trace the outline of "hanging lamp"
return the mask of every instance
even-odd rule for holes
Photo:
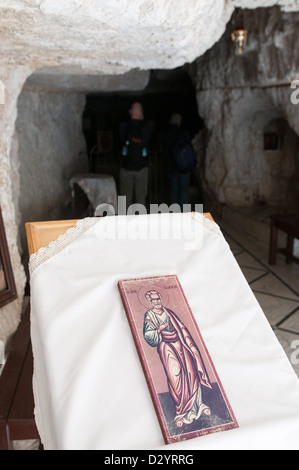
[[[239,26],[232,31],[231,35],[231,39],[233,40],[237,47],[237,51],[240,56],[243,52],[244,45],[247,34],[247,30],[242,26]]]

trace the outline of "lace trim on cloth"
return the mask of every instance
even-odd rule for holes
[[[80,237],[84,233],[96,224],[100,220],[96,217],[90,218],[92,217],[80,220],[72,227],[66,230],[66,232],[58,237],[57,239],[49,243],[46,247],[42,247],[35,253],[30,256],[29,265],[30,276],[35,272],[37,268],[49,259],[59,253],[67,246],[71,244]]]
[[[68,229],[65,233],[61,235],[55,240],[49,243],[46,247],[42,247],[35,253],[31,255],[29,262],[30,275],[32,275],[40,265],[55,255],[59,253],[67,246],[71,244],[80,237],[84,233],[96,224],[99,220],[99,218],[94,217],[92,218],[86,218],[78,221],[75,226]],[[191,213],[186,213],[194,220],[199,223],[203,223],[206,229],[212,231],[222,237],[222,233],[219,227],[214,221],[203,215],[197,212],[193,212]]]
[[[209,217],[202,214],[198,212],[192,212],[188,214],[196,221],[203,224],[205,227],[207,229],[213,232],[222,237],[223,237],[223,235],[220,228],[216,223],[215,221],[210,219]]]

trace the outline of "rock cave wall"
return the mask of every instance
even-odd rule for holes
[[[18,103],[18,113],[16,121],[15,135],[17,151],[11,153],[11,159],[17,162],[19,177],[19,185],[13,187],[14,197],[19,216],[18,226],[21,244],[20,249],[22,254],[27,251],[26,246],[25,223],[29,221],[53,220],[62,218],[67,206],[71,204],[71,196],[69,181],[74,174],[86,172],[88,168],[85,140],[82,131],[82,116],[85,104],[85,96],[81,94],[66,93],[32,92],[23,90],[19,96]]]
[[[196,87],[199,112],[206,124],[206,146],[203,178],[206,189],[214,199],[223,204],[241,207],[262,203],[279,206],[299,206],[299,170],[298,147],[299,123],[299,105],[294,105],[291,101],[291,82],[299,73],[299,56],[293,53],[299,45],[298,33],[299,17],[297,13],[283,12],[277,7],[243,11],[244,26],[248,31],[248,36],[242,56],[236,54],[230,37],[234,22],[234,14],[226,31],[220,41],[192,64]],[[269,131],[269,124],[276,120],[276,127],[271,131],[281,136],[281,148],[270,151],[264,149],[264,134]]]
[[[0,178],[1,194],[0,202],[4,223],[8,247],[18,295],[17,299],[1,308],[0,313],[0,340],[4,346],[9,345],[9,338],[15,330],[19,322],[23,299],[26,278],[24,270],[20,260],[20,255],[18,247],[18,230],[15,217],[15,211],[12,186],[16,183],[15,172],[11,165],[10,154],[14,141],[15,122],[17,114],[17,102],[18,96],[27,76],[32,72],[29,67],[0,67],[0,75],[2,83],[6,84],[2,103],[0,107]]]

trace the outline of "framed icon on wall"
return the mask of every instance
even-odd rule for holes
[[[14,276],[9,253],[6,236],[5,229],[3,221],[1,207],[0,209],[0,308],[9,303],[17,298],[17,292],[15,283]]]

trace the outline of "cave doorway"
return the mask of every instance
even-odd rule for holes
[[[182,116],[182,126],[191,139],[205,126],[198,112],[196,98],[196,91],[187,73],[181,68],[172,71],[156,70],[151,72],[148,86],[140,92],[125,92],[90,94],[86,95],[86,105],[83,116],[83,130],[86,140],[90,173],[113,175],[119,192],[119,172],[121,160],[121,146],[119,136],[119,127],[120,123],[129,119],[128,109],[135,100],[142,103],[144,110],[144,118],[150,125],[152,129],[152,135],[149,147],[149,183],[147,205],[169,203],[169,193],[166,160],[163,149],[163,135],[167,128],[171,114],[178,111]],[[193,173],[190,184],[190,203],[202,203],[202,194],[201,183]]]

